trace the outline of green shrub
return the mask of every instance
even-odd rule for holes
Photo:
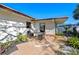
[[[56,33],[56,35],[63,36],[65,34],[61,33]]]
[[[79,49],[74,49],[70,50],[68,54],[66,55],[79,55]]]
[[[4,43],[0,43],[0,47],[4,48],[5,49],[6,49],[11,46],[11,44],[14,42],[8,41]]]
[[[13,42],[14,41],[9,41],[5,43],[4,42],[4,47],[7,48],[11,46]]]
[[[0,42],[0,49],[3,45],[4,44]]]
[[[68,44],[75,48],[79,48],[79,38],[77,37],[70,37],[72,38],[68,39]]]
[[[15,44],[21,43],[22,42],[18,39],[17,39],[13,42],[15,42]]]
[[[16,39],[17,42],[21,42],[24,41],[22,42],[28,41],[27,38],[27,36],[20,33],[17,37],[17,41]]]
[[[27,36],[25,35],[21,35],[22,39],[20,40],[24,41],[27,41]]]

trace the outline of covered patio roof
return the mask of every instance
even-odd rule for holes
[[[61,24],[65,22],[68,18],[69,17],[61,17],[59,18],[48,18],[44,19],[32,20],[32,23],[38,23],[36,22],[41,23],[52,23]]]

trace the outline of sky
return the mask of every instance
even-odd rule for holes
[[[79,21],[74,20],[73,16],[73,12],[75,9],[77,5],[76,3],[5,3],[3,4],[13,9],[25,14],[37,19],[49,18],[53,18],[56,17],[54,18],[58,17],[62,17],[66,16],[69,17],[65,23],[63,24],[74,24],[78,22]]]

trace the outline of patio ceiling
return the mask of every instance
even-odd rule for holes
[[[69,17],[63,17],[59,18],[52,18],[42,19],[36,20],[32,20],[32,23],[38,23],[36,22],[41,23],[52,23],[61,24],[65,22],[68,18]]]
[[[3,20],[1,19],[11,21],[22,22],[31,21],[33,18],[29,16],[19,12],[10,8],[0,4],[0,19]]]

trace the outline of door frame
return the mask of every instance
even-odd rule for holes
[[[39,25],[40,33],[41,31],[41,25],[43,29],[42,28],[43,31],[42,32],[46,33],[45,32],[45,23],[40,23]]]

